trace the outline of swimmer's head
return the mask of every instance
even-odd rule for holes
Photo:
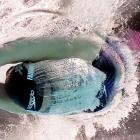
[[[95,109],[100,103],[99,99],[96,96],[98,92],[101,88],[102,84],[105,79],[105,74],[92,66],[86,63],[86,61],[79,59],[72,58],[70,59],[65,59],[57,61],[43,61],[35,63],[23,63],[9,69],[7,73],[6,83],[6,87],[8,95],[18,104],[28,110],[38,111],[45,113],[57,114],[70,113],[82,111],[88,108]]]

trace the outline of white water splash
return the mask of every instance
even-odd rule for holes
[[[80,5],[78,0],[72,0],[67,7],[64,6],[63,0],[51,0],[47,1],[43,0],[39,2],[35,5],[31,7],[28,7],[22,4],[21,1],[13,0],[14,1],[5,0],[1,9],[8,7],[12,8],[12,12],[0,19],[1,29],[0,35],[1,33],[0,43],[2,44],[8,41],[23,37],[28,37],[47,36],[62,35],[70,37],[77,36],[82,34],[89,36],[93,35],[93,29],[97,29],[98,31],[102,31],[103,34],[107,34],[107,31],[111,29],[113,25],[113,19],[115,15],[116,9],[126,1],[120,0],[89,0],[85,1],[85,0],[80,1]],[[98,126],[104,127],[107,131],[116,128],[120,126],[119,122],[126,117],[128,117],[129,112],[133,111],[133,106],[138,100],[136,92],[136,87],[138,83],[136,75],[136,71],[135,60],[132,56],[131,51],[125,46],[121,45],[116,48],[119,54],[123,59],[123,63],[126,69],[126,73],[123,73],[125,77],[125,84],[124,84],[126,95],[122,99],[121,90],[117,91],[118,93],[115,97],[110,106],[98,113],[93,114],[89,114],[83,113],[78,115],[64,116],[34,116],[35,120],[30,121],[26,115],[19,117],[23,120],[16,126],[16,129],[10,133],[8,129],[5,139],[10,140],[28,139],[33,140],[71,140],[75,139],[80,127],[85,124],[85,129],[88,139],[96,134],[96,130],[93,123],[97,123]],[[59,11],[65,15],[59,15],[58,13],[54,13],[50,14],[37,9],[42,9],[55,11]],[[1,68],[1,73],[5,72],[7,68]],[[6,78],[4,77],[0,79],[2,81]],[[39,10],[36,12],[33,10]],[[74,30],[77,28],[78,26],[78,30]],[[25,12],[30,11],[32,12]]]

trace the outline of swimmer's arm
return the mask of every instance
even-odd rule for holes
[[[60,59],[73,57],[78,58],[84,59],[92,63],[92,61],[96,58],[100,51],[101,47],[94,42],[87,40],[80,39],[76,40],[76,39],[71,42],[68,41],[63,39],[64,38],[56,38],[54,39],[47,39],[25,40],[15,41],[5,44],[6,45],[2,48],[0,48],[0,65],[4,65],[5,64],[18,62],[25,61],[34,61],[47,60],[45,59],[51,60],[55,60]]]

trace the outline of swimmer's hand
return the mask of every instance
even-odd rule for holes
[[[24,61],[28,61],[35,62],[33,61],[47,60],[45,59],[52,60],[56,60],[66,58],[72,58],[70,57],[79,58],[89,61],[91,63],[96,58],[100,51],[100,46],[95,43],[95,42],[84,39],[76,39],[72,41],[65,40],[64,38],[60,38],[48,39],[39,38],[37,39],[28,39],[16,40],[11,42],[5,43],[3,48],[0,48],[0,65],[4,65],[10,63],[14,63]]]

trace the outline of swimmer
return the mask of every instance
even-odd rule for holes
[[[7,77],[5,83],[5,89],[8,100],[4,100],[6,96],[1,97],[0,100],[3,100],[3,103],[1,103],[1,108],[10,112],[23,113],[58,114],[65,114],[78,113],[83,111],[88,108],[92,110],[100,106],[100,101],[97,97],[97,93],[99,92],[102,87],[103,82],[107,76],[102,72],[92,66],[82,59],[72,58],[69,59],[63,59],[54,61],[50,60],[47,60],[34,63],[22,63],[10,68],[7,72]]]
[[[4,92],[0,100],[2,100],[1,104],[1,108],[10,112],[19,113],[26,113],[49,114],[61,114],[78,113],[83,111],[89,113],[98,111],[105,107],[107,103],[112,90],[116,74],[114,65],[113,64],[106,54],[102,52],[99,58],[93,61],[92,65],[88,64],[85,60],[74,58],[57,60],[47,60],[34,63],[21,63],[17,65],[10,68],[7,72],[6,76],[5,87],[3,84],[3,90]]]
[[[25,62],[10,68],[7,72],[6,80],[5,85],[1,85],[2,92],[1,95],[1,108],[10,112],[19,113],[28,113],[63,114],[71,114],[89,110],[92,112],[97,111],[103,108],[107,103],[109,87],[107,90],[106,88],[109,80],[106,75],[112,78],[106,69],[104,72],[104,66],[99,66],[97,57],[101,51],[100,52],[101,48],[94,43],[89,41],[83,40],[76,40],[70,44],[66,41],[61,39],[57,39],[57,43],[56,40],[31,40],[33,41],[26,40],[22,42],[10,42],[10,47],[8,42],[5,47],[1,49],[1,65],[9,63],[20,62]],[[112,66],[107,68],[110,64],[105,68],[112,70]],[[99,60],[100,64],[101,65],[101,60]],[[79,70],[79,72],[75,71]]]

